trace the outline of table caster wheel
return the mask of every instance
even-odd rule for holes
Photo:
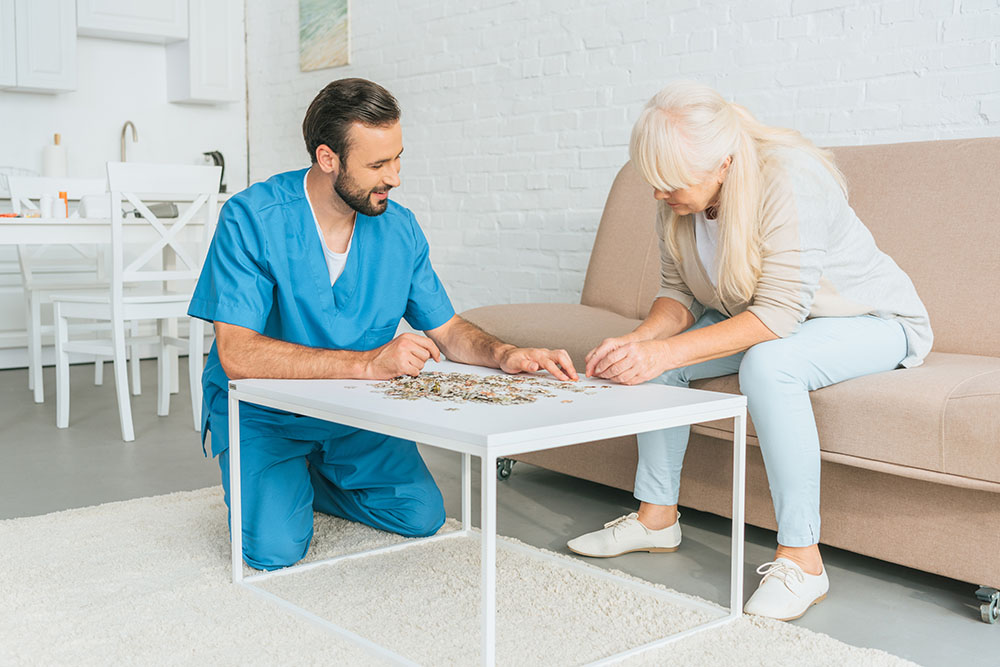
[[[1000,590],[993,588],[984,586],[979,588],[976,593],[976,597],[983,603],[980,606],[981,618],[984,623],[995,624],[1000,618]]]
[[[513,459],[505,458],[497,458],[497,476],[498,480],[503,481],[507,480],[511,475],[513,466],[515,462]]]

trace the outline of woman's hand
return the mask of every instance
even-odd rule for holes
[[[611,352],[618,349],[627,344],[650,339],[639,335],[636,331],[622,336],[606,338],[595,348],[588,353],[585,358],[586,367],[585,372],[585,376],[596,376],[595,369],[598,363]]]
[[[604,378],[625,385],[633,385],[646,382],[677,365],[673,362],[669,342],[662,340],[648,340],[636,342],[627,342],[612,349],[599,359],[596,353],[602,348],[597,348],[588,362],[588,375]]]

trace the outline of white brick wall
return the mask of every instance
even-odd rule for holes
[[[309,73],[298,72],[297,1],[250,1],[248,11],[250,181],[308,164],[299,129],[305,108],[318,90],[335,77],[362,76],[384,84],[401,101],[406,151],[398,200],[413,209],[431,241],[432,259],[459,310],[483,304],[528,301],[577,301],[607,189],[626,158],[630,127],[645,101],[671,78],[702,80],[754,111],[766,123],[796,127],[824,146],[1000,135],[1000,0],[756,0],[747,3],[712,0],[547,0],[538,3],[509,0],[388,0],[352,3],[352,66]]]

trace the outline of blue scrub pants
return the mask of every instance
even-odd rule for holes
[[[830,317],[809,319],[791,336],[757,344],[742,353],[668,371],[651,381],[686,388],[691,381],[739,373],[740,392],[746,397],[763,456],[778,525],[778,544],[790,547],[804,547],[818,543],[820,534],[820,444],[808,392],[852,378],[897,368],[908,351],[904,331],[898,322],[870,316],[836,318]],[[634,496],[641,501],[661,505],[677,505],[683,459],[691,427],[683,426],[638,435],[638,462]],[[691,328],[702,328],[726,319],[722,314],[709,309]]]
[[[445,514],[442,496],[413,442],[356,429],[331,425],[331,438],[324,440],[297,440],[271,435],[260,435],[248,429],[241,441],[241,483],[243,554],[245,562],[256,569],[271,570],[289,566],[306,556],[313,534],[313,510],[319,511],[406,536],[425,536],[433,534],[443,525]],[[229,449],[218,455],[226,501],[229,507]]]

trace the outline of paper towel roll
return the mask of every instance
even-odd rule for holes
[[[43,176],[48,177],[67,177],[67,155],[65,146],[60,144],[60,134],[55,134],[55,145],[48,145],[43,148]]]

